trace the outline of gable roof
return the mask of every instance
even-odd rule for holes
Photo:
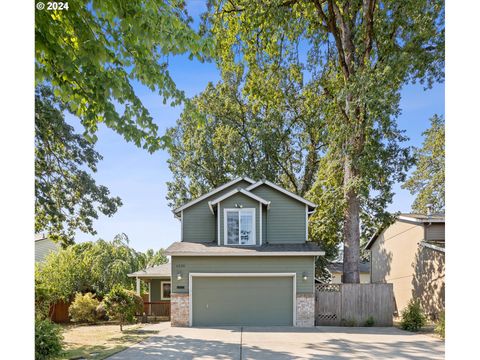
[[[154,277],[170,277],[171,275],[171,263],[165,263],[167,264],[163,264],[147,268],[127,275],[129,277],[147,277],[145,278]]]
[[[403,213],[396,216],[396,221],[408,222],[412,222],[417,223],[421,225],[432,223],[436,223],[443,224],[445,223],[445,214],[435,214],[427,215],[410,213]],[[375,233],[370,239],[365,246],[365,250],[369,250],[383,230],[385,230],[385,227],[378,229]]]
[[[260,202],[268,207],[269,206],[271,202],[264,199],[242,188],[237,188],[213,200],[208,202],[211,212],[214,213],[213,208],[212,206],[238,193],[244,194],[245,195],[255,200]]]
[[[173,210],[174,214],[176,214],[185,209],[221,191],[243,180],[244,181],[249,182],[249,183],[254,185],[255,181],[247,177],[239,177],[218,187],[205,194],[204,194],[197,198]]]
[[[317,205],[310,201],[305,199],[304,198],[289,191],[267,180],[261,180],[247,187],[246,190],[249,191],[254,189],[259,186],[264,184],[276,190],[285,194],[290,197],[307,205],[313,208],[317,208]]]

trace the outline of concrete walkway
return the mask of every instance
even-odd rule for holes
[[[109,358],[109,360],[190,359],[266,359],[271,360],[304,359],[415,359],[423,360],[444,359],[444,342],[430,336],[410,333],[394,328],[359,328],[337,327],[318,327],[309,329],[288,327],[257,328],[253,327],[207,328],[172,328],[166,323],[152,325],[150,330],[161,331],[147,340]]]

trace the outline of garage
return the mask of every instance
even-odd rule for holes
[[[208,276],[192,276],[191,281],[191,322],[193,326],[292,326],[294,322],[294,305],[295,277],[290,276],[241,274],[218,275],[212,274]]]

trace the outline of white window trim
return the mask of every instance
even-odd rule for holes
[[[296,273],[189,273],[189,326],[191,327],[193,323],[193,294],[192,287],[193,277],[292,277],[293,285],[293,326],[297,328],[296,319],[296,292]]]
[[[170,284],[170,288],[171,286],[171,281],[161,281],[160,286],[161,284],[160,288],[161,286],[160,292],[161,290],[160,296],[161,294],[161,300],[169,300],[172,298],[170,297],[164,297],[163,290],[163,284]]]
[[[261,247],[263,240],[263,234],[262,225],[263,219],[262,208],[263,206],[261,202],[259,200],[259,244]]]
[[[224,242],[223,240],[224,245],[229,246],[252,246],[256,245],[256,209],[254,208],[224,208],[224,215],[223,219],[224,231]],[[227,227],[228,229],[227,216],[227,212],[230,211],[238,211],[236,212],[247,211],[245,210],[252,211],[253,213],[252,229],[253,235],[253,242],[250,244],[240,244],[240,236],[239,239],[239,244],[228,244],[228,234]],[[239,223],[239,232],[240,230],[240,221]]]
[[[221,202],[218,202],[217,209],[217,236],[218,246],[220,246],[221,242],[221,221],[221,213],[220,215],[221,207]]]

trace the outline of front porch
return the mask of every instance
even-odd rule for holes
[[[141,321],[147,321],[151,318],[155,320],[170,320],[171,308],[170,304],[171,290],[171,264],[167,263],[142,270],[127,275],[136,279],[136,293],[144,299],[144,309],[143,314],[137,314],[144,317]]]

